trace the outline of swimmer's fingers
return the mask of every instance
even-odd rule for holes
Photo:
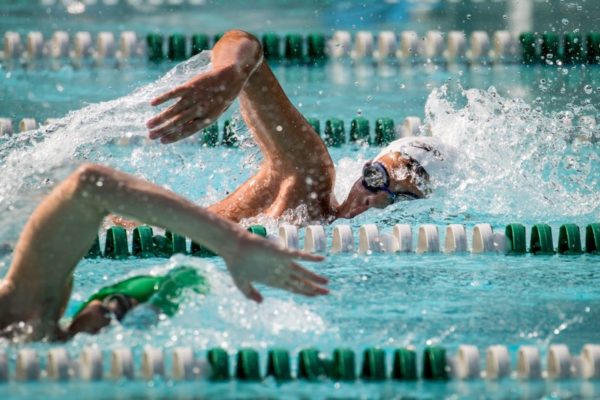
[[[163,111],[159,114],[153,117],[146,122],[147,129],[152,129],[161,125],[167,122],[172,118],[176,116],[190,107],[191,103],[185,99],[181,99],[176,103]]]
[[[260,304],[263,300],[263,297],[249,281],[243,281],[234,278],[234,283],[243,294],[248,298]]]
[[[183,131],[186,125],[197,117],[197,110],[190,108],[181,113],[177,115],[168,122],[162,126],[158,128],[150,130],[149,135],[150,139],[154,139],[168,135],[177,134]]]
[[[314,261],[316,262],[321,261],[325,259],[323,256],[309,253],[301,250],[298,250],[286,249],[286,254],[290,255],[291,257],[300,259],[301,260],[310,261]]]
[[[201,118],[190,121],[182,128],[179,128],[176,132],[166,135],[161,138],[161,143],[166,144],[170,144],[190,136],[197,132],[208,125],[204,119]]]
[[[169,100],[176,98],[181,97],[186,94],[189,89],[185,84],[180,86],[153,99],[150,104],[153,106],[157,106]]]
[[[325,277],[317,274],[301,266],[296,263],[292,263],[290,268],[292,275],[314,282],[321,285],[325,285],[328,283],[328,279]]]
[[[289,277],[291,278],[284,283],[283,288],[294,293],[295,293],[310,297],[325,295],[329,293],[327,289],[314,284],[312,282],[296,277]]]

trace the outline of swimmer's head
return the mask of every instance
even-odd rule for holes
[[[354,184],[346,200],[340,207],[338,216],[344,218],[351,218],[371,208],[384,208],[398,201],[419,199],[425,197],[427,192],[426,186],[429,181],[429,175],[419,162],[410,156],[400,151],[384,151],[373,160],[367,162],[363,167],[362,175]]]

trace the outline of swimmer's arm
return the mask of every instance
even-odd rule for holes
[[[151,105],[156,106],[173,99],[179,99],[177,102],[156,116],[147,121],[150,139],[160,139],[162,143],[171,143],[189,136],[213,123],[230,105],[238,95],[251,75],[261,63],[263,59],[261,45],[252,35],[242,31],[229,31],[218,41],[212,51],[212,59],[213,67],[210,71],[200,74],[184,84],[152,100]]]

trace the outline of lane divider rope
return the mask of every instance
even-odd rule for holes
[[[416,231],[416,240],[413,241],[413,230],[409,224],[395,224],[389,232],[381,231],[376,224],[365,224],[358,229],[358,245],[356,246],[352,226],[343,224],[334,225],[331,229],[318,225],[311,225],[305,228],[302,235],[295,225],[283,224],[279,226],[277,235],[269,235],[265,227],[260,225],[251,225],[248,230],[291,249],[301,249],[313,253],[323,253],[339,254],[356,252],[362,255],[368,255],[381,253],[396,254],[416,253],[422,255],[443,253],[448,255],[457,254],[478,254],[487,253],[509,255],[567,255],[600,254],[600,223],[589,224],[584,228],[585,236],[583,240],[578,226],[570,223],[561,225],[558,231],[558,241],[556,247],[553,240],[552,229],[548,224],[536,224],[531,227],[529,237],[529,248],[526,239],[526,228],[523,224],[514,223],[507,225],[503,231],[495,231],[490,224],[482,223],[474,226],[471,232],[471,249],[469,245],[467,229],[462,224],[451,224],[445,227],[443,242],[437,225],[431,224],[420,225]],[[162,235],[155,235],[151,226],[138,226],[130,233],[122,227],[114,226],[106,230],[103,251],[98,236],[86,257],[91,258],[101,257],[120,260],[131,256],[139,258],[160,257],[168,257],[177,253],[206,257],[216,256],[213,252],[199,244],[192,242],[188,247],[187,238],[167,231]],[[331,239],[328,249],[328,237],[330,233]]]
[[[355,61],[372,60],[379,62],[428,63],[440,64],[449,63],[485,64],[489,63],[558,64],[572,64],[581,63],[596,64],[600,62],[600,32],[589,32],[584,36],[579,32],[568,32],[561,35],[554,32],[524,32],[516,36],[505,30],[494,31],[491,35],[485,31],[472,31],[467,40],[466,32],[458,31],[443,32],[436,30],[427,31],[422,37],[416,31],[402,31],[398,33],[388,30],[375,33],[368,31],[358,31],[353,34],[349,31],[337,30],[329,38],[322,33],[315,32],[304,35],[289,33],[282,36],[273,32],[261,34],[261,40],[266,58],[273,62],[282,60],[294,64],[317,64],[328,58],[339,59],[349,58]],[[182,33],[174,33],[167,36],[156,32],[140,35],[132,31],[119,32],[118,40],[113,32],[100,32],[96,34],[95,48],[90,31],[76,32],[71,43],[71,38],[67,31],[54,31],[47,42],[40,31],[27,32],[22,42],[20,32],[4,32],[2,59],[28,62],[48,57],[54,59],[83,59],[91,57],[97,60],[116,59],[125,60],[144,57],[153,62],[159,62],[164,60],[181,61],[213,46],[223,33],[211,36],[205,33],[197,33],[187,36]]]
[[[36,350],[29,348],[18,349],[14,366],[5,353],[0,353],[0,382],[19,381],[23,382],[42,381],[67,381],[134,380],[173,379],[177,381],[205,379],[212,381],[234,380],[256,382],[272,377],[280,383],[293,380],[320,381],[383,381],[390,379],[403,381],[466,380],[486,379],[492,381],[503,379],[536,380],[578,379],[595,380],[600,379],[600,344],[585,344],[580,355],[572,356],[567,346],[563,344],[554,344],[548,347],[545,368],[538,348],[526,345],[518,347],[515,369],[511,369],[511,359],[507,346],[494,344],[486,349],[484,366],[477,346],[464,344],[459,346],[455,354],[450,354],[443,346],[425,346],[419,364],[416,351],[412,348],[397,348],[392,351],[392,369],[388,368],[386,350],[376,347],[370,347],[363,350],[361,360],[351,348],[341,347],[335,348],[329,358],[314,347],[300,350],[296,356],[297,368],[293,374],[292,359],[289,351],[279,348],[267,349],[265,369],[261,368],[261,354],[253,348],[240,348],[233,357],[221,348],[213,348],[200,353],[189,347],[176,347],[168,353],[161,348],[146,346],[139,352],[127,347],[104,349],[89,346],[82,349],[78,356],[71,357],[66,348],[54,347],[46,352],[46,364],[42,363]],[[108,356],[108,368],[105,372],[104,356]]]

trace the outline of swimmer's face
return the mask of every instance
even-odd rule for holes
[[[371,190],[364,185],[362,176],[356,181],[351,189],[347,199],[340,207],[337,215],[342,218],[351,218],[364,212],[370,208],[378,208],[382,209],[396,201],[406,199],[425,198],[425,194],[419,189],[418,182],[420,180],[426,179],[426,174],[423,170],[415,174],[414,163],[399,153],[391,153],[376,160],[385,168],[389,179],[387,187],[389,190]],[[389,193],[400,194],[395,196]],[[373,185],[377,186],[376,181]]]

